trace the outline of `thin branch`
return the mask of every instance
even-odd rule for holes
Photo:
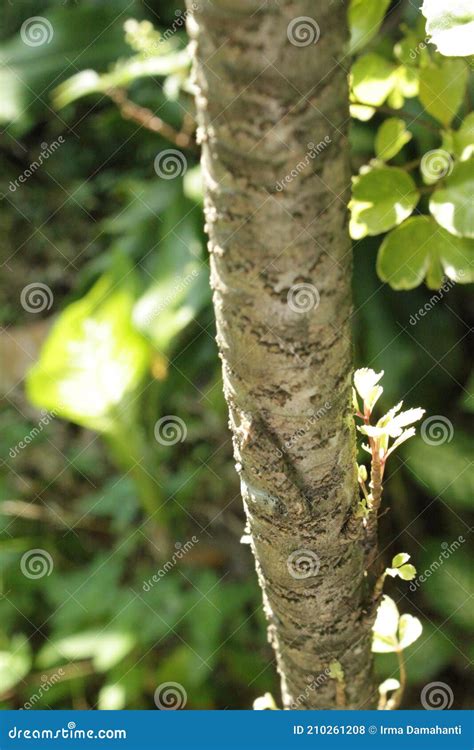
[[[141,106],[128,99],[124,90],[119,88],[109,88],[106,93],[118,107],[123,118],[132,120],[151,131],[158,133],[178,147],[188,149],[193,147],[194,143],[193,133],[194,131],[194,121],[190,115],[186,115],[182,131],[178,131],[155,114],[149,109]]]

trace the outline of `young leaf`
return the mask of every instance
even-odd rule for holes
[[[421,10],[426,19],[426,31],[441,54],[448,56],[469,56],[474,54],[474,8],[471,0],[424,0]]]
[[[452,133],[453,153],[462,161],[474,156],[474,112],[470,112],[463,121],[458,131]]]
[[[398,609],[394,601],[385,594],[378,608],[375,622],[373,628],[373,638],[372,651],[376,653],[386,653],[395,652],[398,647],[397,630],[398,632],[399,614]]]
[[[377,156],[382,160],[387,161],[394,157],[403,147],[407,143],[411,140],[412,136],[410,132],[406,130],[405,122],[398,118],[388,118],[382,124],[378,130],[375,139],[375,151]]]
[[[369,368],[359,368],[354,374],[354,384],[356,390],[364,402],[373,387],[383,378],[384,371],[377,373],[373,370]]]
[[[404,564],[410,559],[410,555],[406,553],[399,553],[393,557],[392,562],[392,566],[395,567],[399,567]]]
[[[376,235],[387,231],[404,221],[412,212],[418,202],[420,196],[411,177],[403,170],[391,167],[375,168],[353,179],[353,185],[352,198],[349,205],[351,211],[350,234],[353,239],[360,239],[368,235]]]
[[[419,92],[419,98],[426,111],[445,126],[449,125],[455,116],[463,100],[466,88],[468,71],[467,67],[462,60],[442,60],[439,64],[432,61],[420,69]]]
[[[422,632],[422,625],[419,619],[409,614],[405,614],[400,617],[398,636],[400,649],[405,649],[419,638]]]
[[[431,197],[429,204],[430,211],[438,223],[451,234],[460,237],[474,238],[474,202],[472,198],[474,193],[474,157],[456,164],[451,174],[446,178],[444,187],[438,188]]]

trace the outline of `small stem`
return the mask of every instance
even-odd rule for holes
[[[373,601],[376,602],[382,594],[384,582],[386,577],[386,572],[384,571],[379,577],[376,582],[374,587],[373,596]]]
[[[387,703],[387,710],[394,710],[398,709],[401,703],[406,686],[407,678],[406,668],[402,650],[400,649],[396,651],[399,668],[399,676],[400,688],[396,690],[391,698]]]

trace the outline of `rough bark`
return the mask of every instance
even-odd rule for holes
[[[373,617],[365,577],[367,545],[361,521],[355,517],[358,495],[355,465],[355,440],[350,404],[351,358],[351,248],[346,226],[346,207],[350,182],[348,155],[348,96],[345,70],[337,63],[346,41],[345,4],[308,0],[189,0],[188,27],[194,46],[196,98],[205,188],[205,211],[211,261],[211,277],[224,384],[242,493],[273,647],[281,677],[283,704],[287,708],[373,707],[374,701],[370,646]],[[289,24],[302,15],[316,21],[321,32],[317,43],[294,45],[288,39]],[[344,686],[329,676],[329,665],[337,659],[345,674]]]

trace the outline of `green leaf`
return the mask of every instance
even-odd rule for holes
[[[452,234],[458,237],[465,237],[474,238],[474,158],[455,164],[452,172],[446,179],[443,187],[438,188],[431,197],[429,204],[430,211],[438,223]]]
[[[410,132],[406,130],[405,122],[398,118],[387,118],[383,123],[378,130],[375,139],[375,151],[377,156],[381,159],[385,161],[389,160],[395,156],[403,147],[407,143],[411,140],[412,136]]]
[[[394,85],[393,74],[396,67],[384,58],[374,53],[370,53],[362,56],[352,66],[350,78],[351,82],[352,98],[360,103],[374,106],[381,105],[385,100],[391,91]]]
[[[419,90],[419,98],[426,111],[445,126],[449,125],[455,116],[463,100],[466,88],[468,73],[467,66],[463,61],[446,59],[439,63],[431,62],[420,69]]]
[[[96,670],[100,672],[106,672],[121,661],[133,648],[136,643],[135,637],[126,632],[96,630],[86,631],[57,640],[50,641],[40,652],[38,656],[39,665],[47,668],[64,661],[71,661],[87,659],[91,659]]]
[[[376,235],[389,230],[406,219],[412,212],[418,202],[420,196],[411,177],[403,170],[391,167],[373,169],[353,179],[353,185],[352,198],[349,205],[351,211],[350,232],[352,239],[360,239],[367,235]]]
[[[29,643],[26,637],[20,635],[13,637],[9,650],[0,650],[0,693],[5,693],[23,680],[30,670],[32,661]]]
[[[377,272],[382,281],[388,282],[393,289],[400,290],[413,289],[421,283],[425,277],[441,266],[441,278],[437,277],[436,289],[441,285],[443,273],[450,279],[459,283],[468,283],[474,280],[474,244],[471,240],[454,237],[436,224],[432,217],[418,216],[409,219],[386,236],[379,249],[377,260]]]
[[[419,619],[409,614],[404,614],[400,617],[398,635],[399,641],[399,648],[405,649],[419,638],[423,630],[422,625]]]
[[[455,155],[462,161],[468,159],[474,155],[474,112],[470,112],[463,121],[458,131],[452,133],[453,150]]]
[[[116,274],[109,274],[102,277],[84,298],[68,306],[60,315],[44,345],[39,360],[29,373],[27,379],[27,390],[30,400],[37,406],[48,409],[67,419],[98,431],[112,432],[117,426],[117,412],[127,394],[134,390],[144,375],[149,363],[149,346],[140,334],[132,327],[131,316],[135,297],[131,275],[126,272],[120,274],[124,281],[117,281]]]
[[[390,4],[391,0],[351,0],[348,12],[348,18],[350,34],[349,54],[353,54],[367,44],[377,33],[381,25],[384,16]]]
[[[441,54],[448,56],[469,56],[474,54],[474,8],[471,0],[424,0],[421,10],[426,19],[426,31]]]

